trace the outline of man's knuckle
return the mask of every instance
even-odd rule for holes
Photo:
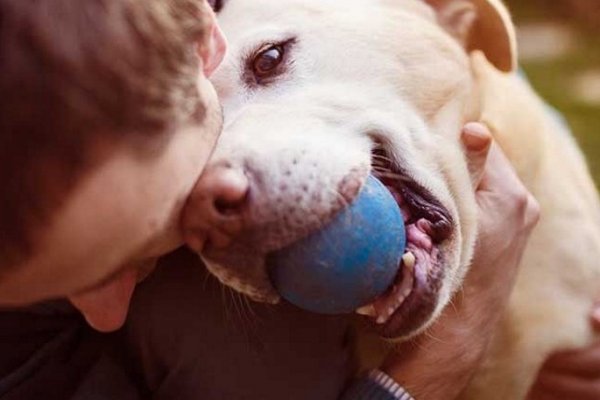
[[[522,185],[519,189],[516,188],[512,194],[513,208],[515,211],[515,217],[522,221],[525,228],[529,228],[536,225],[540,218],[541,210],[539,203]]]
[[[541,208],[540,204],[537,200],[533,195],[529,195],[529,206],[528,208],[529,212],[529,216],[536,221],[540,219],[541,213]]]
[[[529,193],[523,188],[522,188],[514,193],[514,200],[516,208],[520,213],[522,215],[526,213],[530,204]]]
[[[526,228],[531,228],[537,225],[540,219],[541,215],[541,208],[539,202],[531,194],[527,193],[526,199],[523,204],[522,208],[524,223]]]

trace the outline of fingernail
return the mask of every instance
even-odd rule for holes
[[[592,317],[599,325],[600,323],[600,306],[596,305],[596,307],[592,313]]]
[[[476,151],[476,152],[485,150],[490,145],[491,141],[491,136],[488,129],[484,125],[480,123],[469,123],[464,126],[463,131],[463,142],[469,151]]]

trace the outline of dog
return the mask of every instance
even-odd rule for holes
[[[317,230],[356,197],[369,174],[379,177],[394,194],[407,222],[408,254],[397,282],[408,287],[411,293],[400,302],[395,291],[386,296],[383,308],[369,307],[358,310],[380,336],[388,340],[403,340],[425,332],[459,289],[469,267],[477,234],[476,208],[472,186],[458,136],[466,121],[481,121],[488,125],[522,180],[540,203],[543,216],[529,243],[509,306],[495,335],[489,354],[463,397],[467,399],[524,399],[543,361],[555,349],[582,347],[594,339],[587,317],[600,290],[600,201],[584,160],[574,141],[548,112],[546,106],[517,73],[515,30],[506,7],[498,0],[233,0],[219,3],[219,21],[230,43],[230,52],[212,80],[223,103],[225,122],[223,134],[193,197],[196,211],[185,217],[185,224],[205,242],[200,255],[210,271],[223,283],[259,302],[276,303],[281,299],[271,284],[265,256]]]

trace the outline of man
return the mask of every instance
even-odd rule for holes
[[[49,298],[68,297],[94,327],[103,331],[113,330],[122,325],[134,285],[154,259],[182,244],[178,223],[179,214],[213,147],[221,127],[220,107],[207,77],[219,64],[225,51],[225,41],[208,6],[195,0],[152,0],[144,2],[97,0],[83,2],[67,0],[37,2],[2,0],[0,4],[1,76],[0,86],[3,102],[0,113],[0,180],[3,186],[0,208],[0,304],[18,306]]]
[[[153,259],[183,244],[178,224],[180,212],[213,147],[221,128],[220,106],[207,77],[219,64],[225,51],[225,41],[206,2],[194,0],[100,0],[78,1],[66,0],[44,1],[0,0],[0,92],[2,96],[0,115],[0,306],[13,308],[48,299],[68,298],[94,328],[107,332],[122,326],[134,286],[152,266]],[[6,310],[0,316],[0,397],[20,399],[58,399],[77,395],[89,398],[84,382],[103,388],[102,378],[115,382],[120,376],[111,359],[101,359],[103,338],[84,327],[70,305],[58,302],[10,312]],[[123,385],[105,394],[109,398],[123,398],[130,390],[125,379]]]

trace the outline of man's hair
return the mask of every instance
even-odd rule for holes
[[[0,243],[0,268],[21,261],[31,249],[37,227],[47,224],[52,211],[58,207],[90,164],[91,144],[97,140],[121,141],[133,136],[154,136],[166,133],[179,124],[192,118],[201,121],[204,111],[197,88],[197,80],[200,69],[197,46],[205,43],[206,10],[201,0],[0,0]]]

